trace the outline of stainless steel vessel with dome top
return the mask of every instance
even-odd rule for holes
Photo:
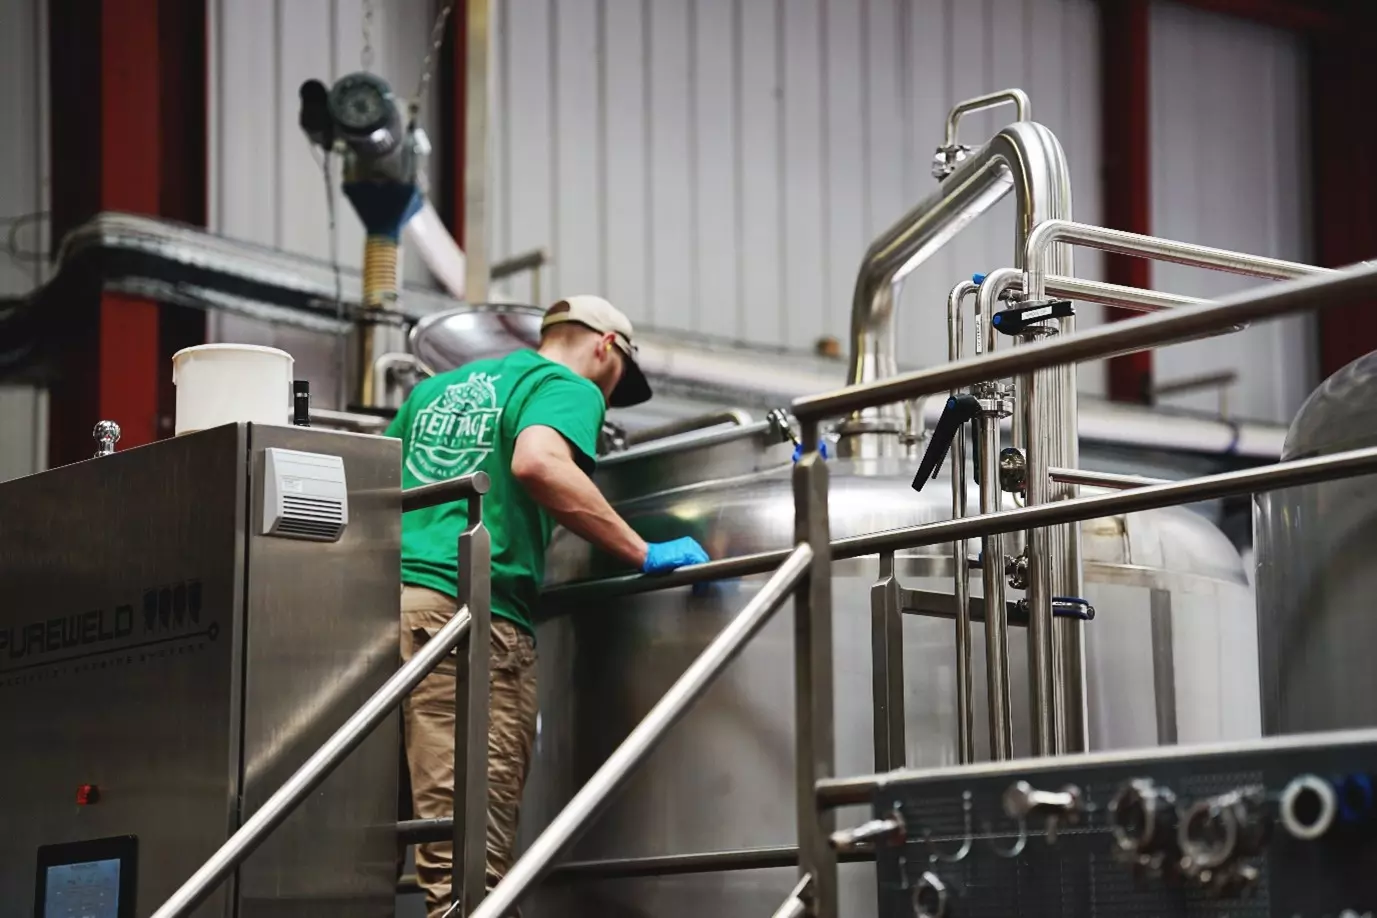
[[[1182,507],[1089,522],[1082,527],[1087,593],[1098,614],[1086,625],[1090,746],[1099,749],[1251,737],[1259,734],[1253,600],[1239,556],[1227,539],[1202,517]],[[580,862],[790,846],[794,838],[793,641],[790,619],[780,615],[759,634],[617,795],[567,857]],[[534,838],[767,578],[760,576],[696,591],[685,588],[629,596],[553,599],[539,625],[540,727],[522,815],[523,836]],[[647,538],[690,532],[717,558],[785,548],[793,543],[792,447],[764,422],[682,443],[651,444],[602,460],[596,479],[620,511]],[[903,621],[904,760],[911,766],[950,764],[958,761],[950,545],[904,551],[894,561],[893,574],[919,605]],[[533,915],[768,915],[797,880],[795,869],[780,868],[663,877],[565,881],[542,888],[526,911]],[[835,700],[838,774],[863,773],[875,769],[872,715],[872,589],[880,578],[876,557],[833,562]],[[833,539],[949,518],[949,492],[941,480],[919,494],[911,490],[913,459],[832,460],[829,507]],[[583,541],[561,531],[550,549],[547,576],[554,585],[610,573]],[[1022,628],[1009,629],[1016,755],[1029,753],[1026,659]],[[874,880],[871,864],[842,865],[843,913],[873,914]],[[985,723],[983,633],[974,627],[974,722]],[[978,758],[988,754],[985,731],[976,729]]]
[[[546,884],[522,907],[528,916],[726,916],[771,914],[799,878],[789,859],[795,832],[794,639],[787,616],[765,626],[618,792],[564,858],[589,863]],[[1254,606],[1241,560],[1230,542],[1205,519],[1181,507],[1086,522],[1078,546],[1094,620],[1084,623],[1084,646],[1085,740],[1092,750],[1252,737],[1260,733]],[[612,573],[582,540],[560,531],[547,556],[547,600],[538,627],[540,715],[533,765],[523,805],[522,836],[529,841],[541,832],[767,578],[757,575],[733,582],[629,594],[592,587],[559,589]],[[839,774],[958,762],[959,752],[953,546],[940,545],[832,563],[836,768]],[[794,544],[793,446],[785,426],[772,419],[642,445],[602,459],[595,478],[612,503],[647,539],[693,534],[716,559],[788,548]],[[888,284],[917,265],[1010,190],[1018,191],[1019,247],[1038,220],[1071,217],[1062,150],[1046,127],[1019,121],[978,151],[953,151],[956,164],[938,191],[874,244],[863,267],[853,310],[852,382],[894,374],[893,306]],[[829,514],[832,539],[946,519],[952,515],[951,481],[935,480],[917,494],[910,486],[919,460],[900,412],[868,411],[845,421],[829,467]],[[1015,626],[1008,641],[1015,755],[1032,751],[1025,630]],[[972,628],[971,718],[976,758],[989,756],[982,626]],[[841,867],[843,913],[874,914],[874,867],[854,862]],[[896,634],[872,626],[885,619],[877,598],[897,590],[903,612]],[[876,705],[893,712],[883,732],[873,728]],[[442,350],[413,340],[418,353]],[[975,542],[962,564],[978,562]]]
[[[1377,668],[1373,662],[1373,647],[1377,645],[1377,618],[1373,612],[1377,586],[1373,549],[1377,542],[1377,476],[1364,476],[1260,494],[1255,497],[1254,523],[1263,722],[1267,735],[1377,725]],[[1288,432],[1281,459],[1299,459],[1377,445],[1377,353],[1371,353],[1343,367],[1319,386],[1299,410]]]

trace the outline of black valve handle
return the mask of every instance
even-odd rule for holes
[[[1083,621],[1093,621],[1096,613],[1094,607],[1085,599],[1070,597],[1053,597],[1053,615],[1057,618],[1073,618]],[[1020,599],[1015,604],[1014,614],[1010,618],[1009,623],[1015,625],[1027,625],[1030,617],[1027,599]]]
[[[972,421],[980,415],[981,409],[979,401],[973,396],[963,393],[949,398],[933,431],[912,484],[913,489],[920,492],[925,484],[936,476],[962,424]],[[955,474],[962,474],[959,469]]]
[[[996,330],[1010,336],[1021,334],[1029,327],[1050,319],[1058,319],[1072,316],[1076,313],[1071,300],[1061,300],[1027,305],[1003,310],[993,315],[991,321]]]

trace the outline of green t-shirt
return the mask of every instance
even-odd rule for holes
[[[555,522],[512,475],[511,461],[518,434],[532,426],[547,426],[559,432],[571,445],[576,462],[590,475],[605,411],[605,401],[596,384],[529,349],[499,359],[477,361],[418,383],[386,432],[403,440],[403,488],[410,488],[483,470],[491,477],[491,488],[483,501],[484,521],[492,536],[491,611],[532,631],[531,616],[544,575],[544,556]],[[457,539],[467,522],[466,500],[404,513],[402,531],[402,582],[457,596]]]

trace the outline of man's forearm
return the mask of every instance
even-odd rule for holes
[[[559,523],[604,551],[640,568],[646,560],[647,544],[610,505],[590,479],[570,461],[567,468],[549,468],[546,473],[532,476],[524,483],[532,498],[545,507]]]

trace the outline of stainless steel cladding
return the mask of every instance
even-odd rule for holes
[[[119,836],[137,836],[137,914],[146,915],[173,893],[396,668],[400,527],[400,446],[395,440],[297,428],[231,424],[0,484],[0,815],[0,913],[32,915],[38,848]],[[392,913],[397,851],[389,825],[396,820],[398,768],[396,715],[392,715],[245,863],[234,882],[215,892],[196,915],[373,917]],[[341,457],[350,501],[348,523],[337,543],[262,536],[264,450],[272,447]],[[98,792],[87,806],[76,806],[77,790],[89,784]]]
[[[1372,604],[1377,593],[1377,565],[1373,561],[1373,547],[1377,542],[1377,475],[1333,481],[1257,495],[1253,506],[1264,731],[1269,735],[1377,724],[1377,666],[1373,665],[1372,646],[1377,633]],[[1301,408],[1289,429],[1282,459],[1312,457],[1377,443],[1377,352],[1348,364],[1320,385]]]
[[[1087,591],[1098,615],[1086,625],[1091,747],[1100,749],[1253,737],[1259,734],[1253,603],[1241,561],[1230,543],[1206,521],[1183,508],[1089,522],[1084,531]],[[781,617],[768,625],[680,723],[567,856],[580,860],[687,854],[793,844],[795,837],[793,643],[791,621]],[[581,598],[577,607],[561,606],[556,590],[539,629],[541,716],[534,766],[522,816],[527,839],[539,832],[766,579],[754,576],[738,582],[605,599]],[[716,558],[789,548],[793,544],[792,448],[769,423],[759,423],[672,445],[649,444],[603,460],[597,481],[617,506],[648,539],[694,534]],[[797,881],[795,870],[779,868],[726,873],[554,883],[538,894],[528,914],[697,916],[771,914]],[[879,563],[872,557],[833,563],[837,774],[876,770],[872,715],[872,588],[880,578]],[[907,615],[902,630],[905,761],[912,766],[957,763],[955,626],[947,618]],[[833,539],[950,517],[950,490],[939,481],[915,494],[912,463],[896,458],[832,460],[829,512]],[[893,573],[904,587],[950,593],[952,576],[949,545],[905,551],[894,560]],[[560,532],[550,550],[548,576],[555,585],[608,573],[583,541]],[[1015,754],[1030,752],[1025,631],[1017,626],[1009,632]],[[866,863],[842,866],[843,913],[874,914],[873,868]],[[972,652],[977,757],[988,758],[983,627],[974,625]]]

